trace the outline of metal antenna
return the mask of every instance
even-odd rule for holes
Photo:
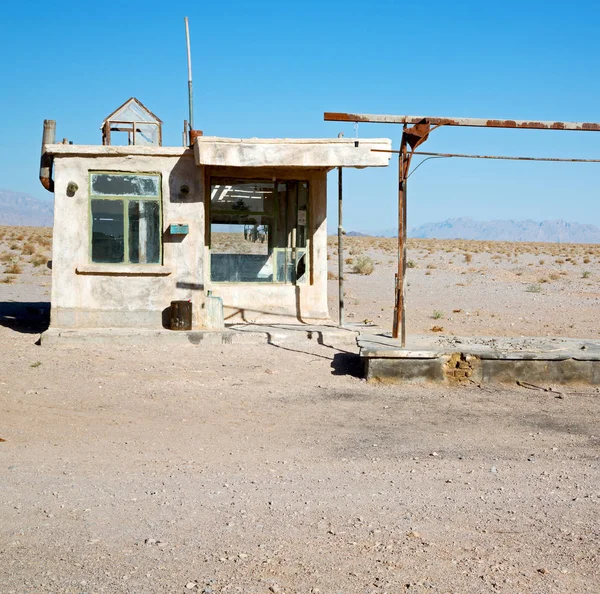
[[[188,74],[188,84],[189,106],[189,126],[190,130],[193,130],[193,102],[192,79],[192,68],[191,61],[190,40],[189,31],[188,16],[184,17],[186,34],[187,52]]]

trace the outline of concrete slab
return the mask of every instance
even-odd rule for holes
[[[96,328],[66,329],[50,328],[41,335],[40,342],[44,347],[67,343],[89,343],[122,345],[145,344],[191,344],[195,345],[210,344],[293,344],[311,340],[328,346],[355,347],[358,332],[329,326],[293,324],[287,325],[266,325],[241,324],[228,327],[222,330],[174,331],[165,329],[115,328],[102,329]]]
[[[379,381],[454,381],[469,380],[483,382],[497,381],[502,382],[554,383],[562,384],[579,382],[596,385],[600,384],[600,341],[588,339],[529,337],[485,337],[409,336],[405,349],[388,334],[371,334],[364,332],[359,336],[358,343],[367,379]]]

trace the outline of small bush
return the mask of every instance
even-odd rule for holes
[[[444,317],[444,313],[443,312],[435,309],[432,315],[433,319],[440,319]]]
[[[47,262],[47,258],[45,256],[38,254],[36,254],[31,260],[31,264],[36,267],[43,265]]]
[[[23,271],[22,270],[21,266],[17,263],[13,263],[5,268],[5,273],[10,274],[19,274]]]
[[[582,278],[585,279],[589,278],[591,276],[591,272],[589,271],[584,271],[582,274]]]
[[[15,278],[14,276],[5,276],[0,282],[1,282],[4,284],[10,284],[14,282]]]
[[[472,260],[472,254],[468,253],[465,253],[464,258],[464,259],[466,263],[470,263]]]
[[[541,285],[537,284],[530,284],[525,290],[526,292],[535,293],[540,293],[541,291]]]
[[[350,257],[349,257],[345,259],[345,263],[349,265],[353,263],[354,262],[354,258]]]
[[[23,246],[22,253],[24,255],[30,255],[34,254],[36,249],[34,245],[31,243],[27,243]]]
[[[374,263],[372,259],[368,256],[360,256],[354,265],[353,270],[356,274],[369,275],[373,273],[374,269]]]
[[[328,271],[327,278],[329,280],[338,280],[338,276],[334,273],[330,271]]]
[[[417,267],[416,263],[412,260],[408,260],[406,264],[406,267],[409,268],[415,268]]]

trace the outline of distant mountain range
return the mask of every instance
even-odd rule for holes
[[[528,220],[523,221],[511,220],[477,221],[467,217],[463,217],[436,223],[428,223],[408,230],[408,236],[416,238],[461,239],[534,242],[565,243],[600,243],[600,228],[594,225],[556,220],[539,222]],[[370,234],[377,236],[388,237],[397,236],[397,229],[388,229]],[[349,231],[348,235],[368,235],[361,233]]]
[[[410,229],[408,235],[415,238],[459,239],[564,243],[600,243],[600,228],[594,225],[557,220],[537,222],[529,220],[522,221],[512,220],[476,221],[466,216],[435,223],[429,223]],[[31,226],[53,226],[53,201],[38,199],[26,193],[0,189],[0,225]],[[397,229],[387,229],[370,233],[352,231],[348,232],[348,236],[363,236],[368,235],[386,237],[393,237],[397,235]]]
[[[52,226],[53,222],[53,200],[41,200],[25,193],[6,190],[0,190],[0,225],[23,226]]]

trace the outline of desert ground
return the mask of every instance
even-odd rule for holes
[[[32,593],[342,593],[595,593],[600,591],[600,468],[600,392],[593,386],[568,387],[559,394],[506,385],[382,385],[361,380],[355,349],[314,344],[195,346],[35,345],[47,322],[51,275],[45,264],[51,249],[51,230],[2,227],[0,231],[0,593]],[[600,246],[411,241],[409,252],[408,327],[409,333],[472,334],[599,336]],[[394,242],[384,238],[347,238],[347,318],[389,330],[393,303]],[[332,316],[336,318],[337,282],[330,280]],[[336,247],[332,240],[329,264],[332,277],[337,273]]]

